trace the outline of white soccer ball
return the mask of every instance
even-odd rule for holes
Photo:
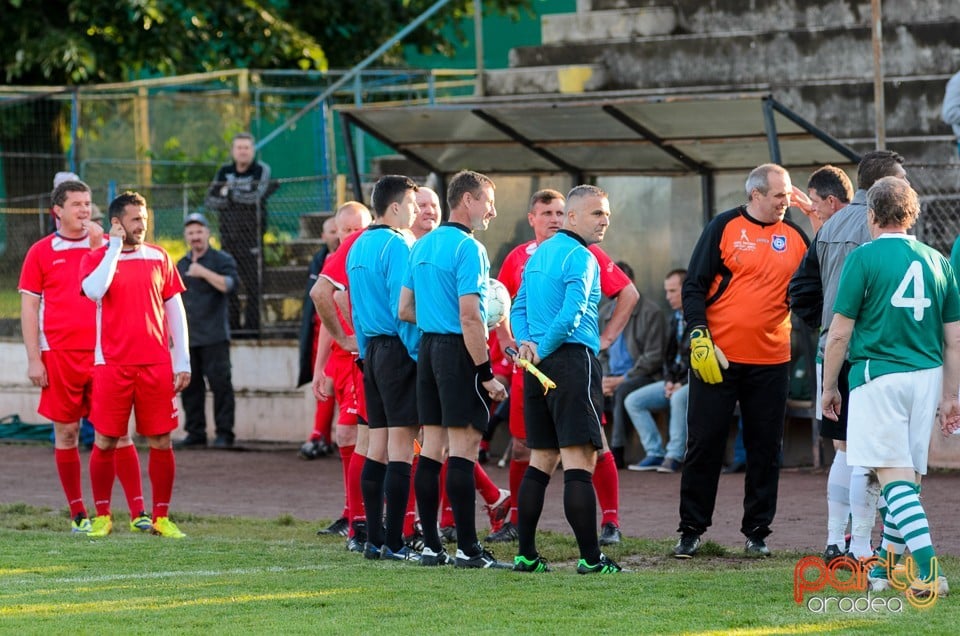
[[[505,285],[496,279],[490,278],[488,281],[486,301],[487,327],[492,328],[496,327],[509,313],[511,305],[510,295]]]

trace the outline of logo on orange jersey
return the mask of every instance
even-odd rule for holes
[[[734,241],[733,245],[737,249],[745,251],[754,251],[756,248],[756,243],[749,239],[746,228],[742,228],[739,240]]]
[[[785,235],[772,235],[772,243],[771,245],[775,252],[782,252],[786,251],[787,247],[787,239]]]

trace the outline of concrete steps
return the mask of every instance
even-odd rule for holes
[[[833,135],[862,149],[873,146],[873,67],[870,3],[864,0],[675,0],[668,5],[651,0],[578,0],[578,13],[542,17],[542,47],[518,47],[510,52],[511,69],[487,74],[485,89],[488,95],[580,93],[625,90],[661,95],[753,90],[772,91],[782,102]],[[960,68],[960,1],[900,0],[883,4],[884,61],[887,135],[893,148],[909,152],[912,160],[949,161],[953,156],[949,129],[941,122],[939,110],[946,80]],[[581,80],[564,83],[559,80],[566,74]],[[658,20],[660,28],[636,26]]]
[[[583,13],[544,15],[541,20],[541,40],[544,45],[561,43],[601,41],[627,38],[646,37],[669,34],[675,31],[678,25],[677,14],[673,7],[663,6],[612,10],[595,10]]]

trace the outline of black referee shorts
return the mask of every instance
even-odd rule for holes
[[[489,418],[489,397],[487,391],[480,384],[474,363],[467,350],[462,334],[447,334],[423,333],[419,347],[417,369],[417,398],[420,423],[426,426],[437,425],[456,428],[470,426],[482,432],[486,431]]]
[[[565,344],[541,361],[538,368],[555,382],[557,387],[544,395],[542,386],[530,373],[524,376],[524,415],[527,437],[527,447],[534,449],[554,449],[591,444],[598,449],[602,448],[601,415],[603,411],[602,374],[598,358],[586,347],[579,344]]]
[[[417,426],[418,422],[416,387],[416,363],[410,356],[401,339],[396,336],[379,336],[371,339],[368,344],[364,366],[363,380],[366,400],[368,425],[372,428]]]
[[[820,435],[825,438],[840,441],[846,441],[847,437],[847,425],[850,399],[849,378],[850,366],[849,361],[845,360],[841,367],[838,378],[838,391],[841,397],[841,408],[839,413],[838,422],[825,417],[821,418],[820,431]]]

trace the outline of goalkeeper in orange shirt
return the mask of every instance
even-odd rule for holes
[[[768,556],[770,552],[765,543],[776,511],[781,441],[786,407],[791,330],[787,287],[807,248],[807,239],[799,228],[783,217],[796,191],[785,168],[767,163],[752,170],[745,184],[748,203],[716,216],[706,227],[692,254],[682,293],[685,319],[691,330],[691,376],[689,393],[687,450],[681,481],[679,539],[673,554],[678,558],[690,558],[698,552],[701,536],[711,524],[730,421],[738,401],[743,419],[743,438],[747,453],[744,505],[741,532],[746,536],[745,553],[749,556]]]

